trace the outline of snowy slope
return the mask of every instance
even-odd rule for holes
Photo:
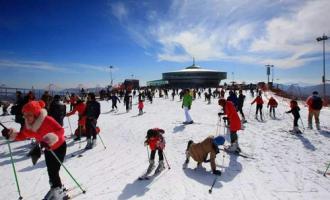
[[[191,114],[195,124],[186,126],[181,124],[184,119],[184,114],[179,100],[162,99],[156,98],[153,104],[145,103],[145,114],[139,117],[135,98],[132,111],[126,114],[124,106],[120,104],[118,113],[109,113],[111,103],[101,102],[102,110],[98,125],[101,129],[101,136],[107,147],[105,151],[99,139],[96,148],[83,153],[83,157],[70,157],[81,152],[85,145],[85,140],[80,149],[78,143],[74,144],[71,139],[67,139],[68,149],[65,165],[88,192],[77,196],[74,199],[102,200],[107,199],[177,199],[234,199],[238,200],[265,199],[310,199],[317,200],[330,199],[330,177],[324,177],[317,170],[324,170],[330,159],[330,110],[326,109],[322,110],[321,115],[322,131],[310,130],[305,130],[303,136],[290,135],[287,131],[292,128],[292,116],[282,113],[288,109],[288,100],[278,98],[280,104],[277,110],[278,120],[267,119],[264,123],[254,119],[255,106],[250,106],[251,98],[248,93],[244,108],[246,116],[250,115],[244,131],[239,132],[240,146],[245,153],[251,155],[256,159],[248,159],[222,153],[217,155],[217,163],[223,174],[216,183],[212,194],[207,193],[215,177],[210,173],[210,167],[208,163],[203,164],[205,169],[194,170],[196,164],[192,159],[187,169],[183,170],[182,165],[185,158],[185,150],[188,140],[192,139],[197,142],[208,136],[217,134],[217,126],[219,107],[216,101],[212,100],[212,104],[207,105],[204,99],[198,99],[193,102]],[[37,165],[33,167],[30,159],[25,156],[28,150],[29,141],[11,143],[22,195],[27,200],[41,199],[49,189],[47,173],[43,156],[39,161]],[[166,146],[165,155],[171,166],[171,170],[166,170],[152,181],[137,181],[138,176],[145,172],[148,165],[147,149],[143,144],[147,130],[154,127],[159,127],[165,129]],[[18,198],[10,161],[9,152],[5,140],[0,139],[0,199],[9,200]],[[61,173],[62,180],[66,187],[70,188],[75,187],[74,183],[62,168]],[[302,121],[307,126],[307,108],[300,102]],[[15,123],[9,122],[14,116],[0,117],[8,127],[18,127]],[[65,133],[70,136],[69,120],[65,119]],[[72,128],[76,128],[77,116],[70,117]],[[219,134],[225,134],[225,130],[222,125],[218,130]],[[76,188],[69,193],[76,194],[80,191]],[[267,117],[266,108],[263,109]]]

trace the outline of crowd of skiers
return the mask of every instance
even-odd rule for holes
[[[19,141],[31,138],[35,139],[37,148],[44,149],[45,159],[51,188],[44,199],[62,199],[67,195],[60,178],[59,171],[66,154],[67,147],[64,134],[63,121],[65,117],[69,117],[77,112],[78,116],[78,127],[75,133],[74,141],[81,140],[81,136],[86,136],[87,140],[86,150],[91,149],[96,146],[97,135],[100,130],[97,126],[97,121],[100,115],[101,108],[94,93],[90,93],[79,96],[72,94],[64,99],[57,95],[53,97],[46,91],[38,102],[32,92],[24,96],[19,90],[16,94],[16,101],[11,109],[11,114],[15,115],[15,122],[20,123],[20,130],[15,130],[11,128],[2,129],[2,135],[7,139],[13,141]],[[211,91],[211,89],[205,90],[192,90],[186,89],[180,91],[176,89],[170,90],[165,89],[158,91],[159,97],[167,98],[170,92],[173,101],[177,94],[182,102],[181,106],[184,111],[185,117],[183,124],[192,124],[194,122],[189,112],[192,107],[193,100],[200,97],[203,91],[206,102],[211,103],[211,97],[218,100],[218,104],[223,111],[218,113],[219,119],[223,120],[229,131],[230,135],[230,146],[226,146],[224,151],[231,152],[240,153],[241,149],[238,142],[238,131],[242,129],[242,124],[247,122],[243,109],[245,97],[242,90],[238,90],[238,97],[235,90],[230,90],[226,99],[224,89]],[[225,141],[224,136],[211,136],[198,143],[191,140],[187,144],[184,168],[188,165],[190,158],[197,162],[197,166],[201,166],[202,162],[210,162],[213,174],[217,175],[221,175],[221,171],[216,169],[215,160],[216,156],[220,149],[219,146],[224,145]],[[152,104],[156,91],[147,89],[136,92],[125,91],[113,92],[103,94],[102,98],[112,102],[112,111],[118,110],[117,103],[123,102],[127,113],[132,109],[132,99],[138,94],[138,105],[139,115],[143,115],[144,103],[147,99]],[[144,144],[149,146],[151,151],[149,159],[149,165],[147,170],[143,177],[147,177],[152,172],[155,167],[155,157],[157,151],[160,162],[156,168],[155,175],[165,169],[164,158],[165,139],[163,135],[165,131],[159,128],[148,129]],[[323,102],[316,91],[306,101],[308,108],[308,128],[313,129],[312,119],[315,119],[316,128],[320,130],[320,122],[319,117]],[[298,102],[291,99],[290,108],[286,113],[292,113],[293,117],[293,133],[303,133],[299,130],[298,121],[300,118]],[[263,120],[264,116],[262,112],[264,101],[262,95],[262,91],[258,91],[257,96],[251,103],[251,107],[255,102],[256,106],[255,118]],[[267,104],[270,117],[276,118],[276,110],[278,103],[274,97],[270,97]],[[9,103],[1,100],[0,104],[3,108],[3,115],[8,114]],[[70,104],[70,111],[66,112],[66,107],[61,100]],[[211,159],[206,160],[209,154]],[[250,94],[254,97],[254,92]]]

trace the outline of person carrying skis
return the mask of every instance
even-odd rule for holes
[[[308,128],[311,129],[313,128],[312,123],[312,118],[314,117],[317,130],[320,130],[320,123],[319,119],[320,111],[321,110],[323,106],[323,102],[321,98],[321,97],[318,96],[318,92],[316,91],[314,91],[312,96],[308,97],[306,104],[307,104],[309,109],[308,116]]]
[[[252,106],[255,102],[256,104],[256,112],[255,119],[256,119],[258,120],[257,114],[258,116],[258,110],[260,114],[261,122],[263,119],[262,113],[263,103],[264,103],[260,92],[259,94],[251,103]]]
[[[245,94],[244,96],[242,90],[239,90],[239,96],[237,102],[237,112],[241,112],[240,113],[242,117],[242,121],[243,123],[247,122],[245,118],[245,116],[243,112],[243,108],[245,99]]]
[[[139,114],[140,115],[144,114],[143,113],[144,103],[143,105],[143,100],[141,100],[143,99],[139,100],[138,104]]]
[[[156,169],[155,172],[156,175],[165,169],[164,162],[164,158],[163,153],[165,146],[165,140],[163,136],[163,134],[166,132],[162,129],[158,128],[148,129],[146,139],[144,143],[145,146],[149,145],[151,152],[149,160],[149,165],[147,171],[144,176],[148,176],[153,170],[155,166],[154,163],[156,162],[154,161],[155,157],[156,151],[158,152],[159,160],[159,164]]]
[[[96,141],[97,127],[96,129],[97,120],[100,114],[100,103],[96,101],[96,98],[94,93],[89,93],[88,96],[88,100],[86,106],[86,130],[87,144],[85,148],[86,149],[91,149],[96,146]],[[91,141],[91,137],[93,138]]]
[[[197,167],[202,167],[202,163],[205,162],[210,162],[212,173],[216,175],[221,175],[221,171],[216,169],[216,165],[215,162],[216,156],[219,152],[219,145],[223,145],[226,139],[222,136],[212,137],[214,136],[209,136],[201,142],[199,143],[195,143],[191,140],[188,142],[186,152],[186,159],[183,168],[186,168],[189,162],[190,157],[192,157],[197,163]],[[209,153],[210,154],[210,158],[208,161],[207,159]]]
[[[192,101],[192,97],[189,93],[189,89],[186,89],[185,92],[184,97],[183,95],[182,108],[184,109],[185,113],[186,121],[182,123],[187,124],[192,124],[193,122],[193,121],[189,113],[190,108],[191,110]]]
[[[237,153],[241,152],[241,150],[239,146],[238,141],[237,131],[241,129],[241,122],[237,112],[236,111],[234,104],[230,101],[228,101],[224,99],[219,99],[218,104],[222,107],[224,112],[222,113],[218,113],[219,117],[223,116],[221,115],[225,115],[228,117],[223,117],[223,119],[228,121],[229,127],[230,132],[231,146],[227,148],[228,151]]]
[[[47,112],[44,108],[46,104],[42,101],[31,101],[22,107],[22,112],[24,116],[25,122],[23,129],[18,132],[11,128],[2,130],[2,135],[7,139],[13,141],[21,141],[29,138],[33,138],[44,148],[45,148],[44,152],[46,165],[48,173],[50,185],[51,189],[49,191],[46,195],[44,199],[49,200],[61,200],[66,197],[67,197],[66,193],[62,187],[62,183],[59,174],[60,169],[61,165],[57,160],[52,153],[56,155],[61,162],[63,162],[66,154],[67,147],[64,136],[64,130],[51,116],[47,116]]]
[[[300,109],[296,100],[291,100],[290,102],[290,106],[291,110],[290,110],[285,113],[292,113],[293,117],[294,117],[293,124],[293,130],[290,130],[290,132],[295,133],[301,134],[303,133],[299,130],[298,121],[300,117],[300,112],[299,114]]]
[[[273,117],[276,118],[275,113],[275,109],[278,105],[278,102],[271,96],[268,102],[267,107],[268,109],[269,107],[269,116],[272,117],[272,115],[271,115],[273,111]]]
[[[60,97],[59,95],[55,95],[52,102],[51,103],[49,107],[49,116],[53,117],[62,127],[63,125],[63,120],[66,114],[66,106],[60,102]]]
[[[80,140],[82,133],[84,128],[85,130],[86,118],[85,112],[86,108],[86,104],[82,101],[84,100],[78,99],[73,109],[73,110],[66,114],[66,117],[68,117],[78,112],[78,126],[79,134],[75,136],[74,141]]]

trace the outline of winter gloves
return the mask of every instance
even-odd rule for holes
[[[225,113],[221,112],[219,112],[218,115],[220,117],[223,115],[225,115]]]

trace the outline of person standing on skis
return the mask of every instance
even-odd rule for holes
[[[120,104],[120,99],[117,97],[115,93],[112,93],[111,97],[110,95],[110,98],[112,102],[112,111],[114,111],[115,107],[117,111],[118,110],[117,106],[117,102],[118,100]]]
[[[24,127],[18,132],[11,128],[2,130],[2,135],[7,139],[13,141],[21,141],[29,138],[33,138],[44,148],[45,148],[44,152],[46,165],[48,173],[50,185],[51,189],[49,191],[46,195],[44,199],[49,200],[61,200],[67,196],[65,192],[62,187],[62,183],[60,178],[59,173],[61,165],[54,156],[52,152],[56,155],[61,162],[63,162],[66,154],[67,147],[64,136],[64,130],[51,116],[47,116],[47,112],[44,108],[46,104],[42,101],[31,101],[22,107],[22,111],[25,121]]]
[[[192,97],[189,93],[189,89],[186,89],[185,92],[184,97],[183,95],[182,108],[184,109],[185,113],[186,121],[182,123],[187,124],[192,124],[193,122],[193,121],[189,113],[190,108],[191,110],[192,101]]]
[[[263,118],[262,113],[263,103],[264,103],[260,92],[259,94],[251,103],[252,106],[255,102],[256,104],[256,112],[255,119],[258,119],[257,114],[258,116],[258,110],[260,114],[260,118],[262,122]]]
[[[238,141],[237,131],[241,129],[241,122],[237,112],[236,111],[234,104],[230,101],[228,101],[224,99],[219,99],[218,104],[222,107],[224,112],[222,113],[218,113],[219,116],[226,115],[227,115],[227,117],[223,117],[223,119],[228,121],[229,126],[230,134],[231,145],[227,150],[231,152],[235,152],[237,153],[241,152],[241,150],[239,146]]]
[[[239,90],[239,94],[237,102],[237,112],[241,112],[240,113],[242,117],[242,121],[243,123],[247,122],[245,118],[245,116],[243,112],[243,108],[245,99],[245,94],[244,96],[242,90]]]
[[[83,132],[85,132],[86,117],[85,112],[86,108],[86,104],[80,99],[78,99],[75,104],[73,110],[66,114],[66,117],[68,117],[78,112],[78,130],[79,134],[75,135],[74,141],[76,141],[80,140]]]
[[[85,148],[86,149],[91,149],[96,146],[96,140],[97,130],[96,126],[97,124],[97,120],[100,114],[100,103],[96,101],[96,98],[94,93],[89,93],[88,96],[88,100],[86,104],[86,130],[87,144]],[[92,141],[91,139],[92,136]]]
[[[272,116],[271,114],[273,111],[273,117],[276,118],[275,113],[275,109],[278,105],[278,102],[272,97],[271,96],[268,102],[267,107],[268,109],[269,107],[269,114],[270,118]]]
[[[298,121],[300,117],[300,112],[299,114],[300,109],[296,100],[291,100],[290,102],[290,106],[291,110],[290,110],[285,113],[292,113],[293,117],[294,115],[293,126],[293,130],[289,132],[301,134],[302,132],[299,130]]]
[[[216,175],[221,175],[221,171],[216,169],[215,158],[216,160],[216,154],[220,152],[218,146],[224,144],[225,140],[223,136],[218,136],[214,138],[213,136],[209,136],[201,142],[199,143],[195,143],[191,140],[188,142],[186,152],[186,158],[183,169],[184,168],[186,168],[189,162],[189,158],[192,157],[197,163],[197,167],[201,167],[203,162],[210,162],[212,173]],[[207,160],[208,154],[210,154],[210,160]]]
[[[149,162],[149,165],[146,173],[145,176],[149,175],[152,171],[154,169],[155,165],[154,166],[155,160],[154,162],[156,151],[158,152],[159,160],[159,164],[155,171],[155,174],[159,173],[163,170],[165,169],[164,164],[164,160],[163,151],[165,147],[165,140],[163,136],[163,135],[165,132],[163,129],[155,128],[147,130],[147,134],[146,139],[144,143],[145,146],[149,145],[149,147],[151,151]]]

